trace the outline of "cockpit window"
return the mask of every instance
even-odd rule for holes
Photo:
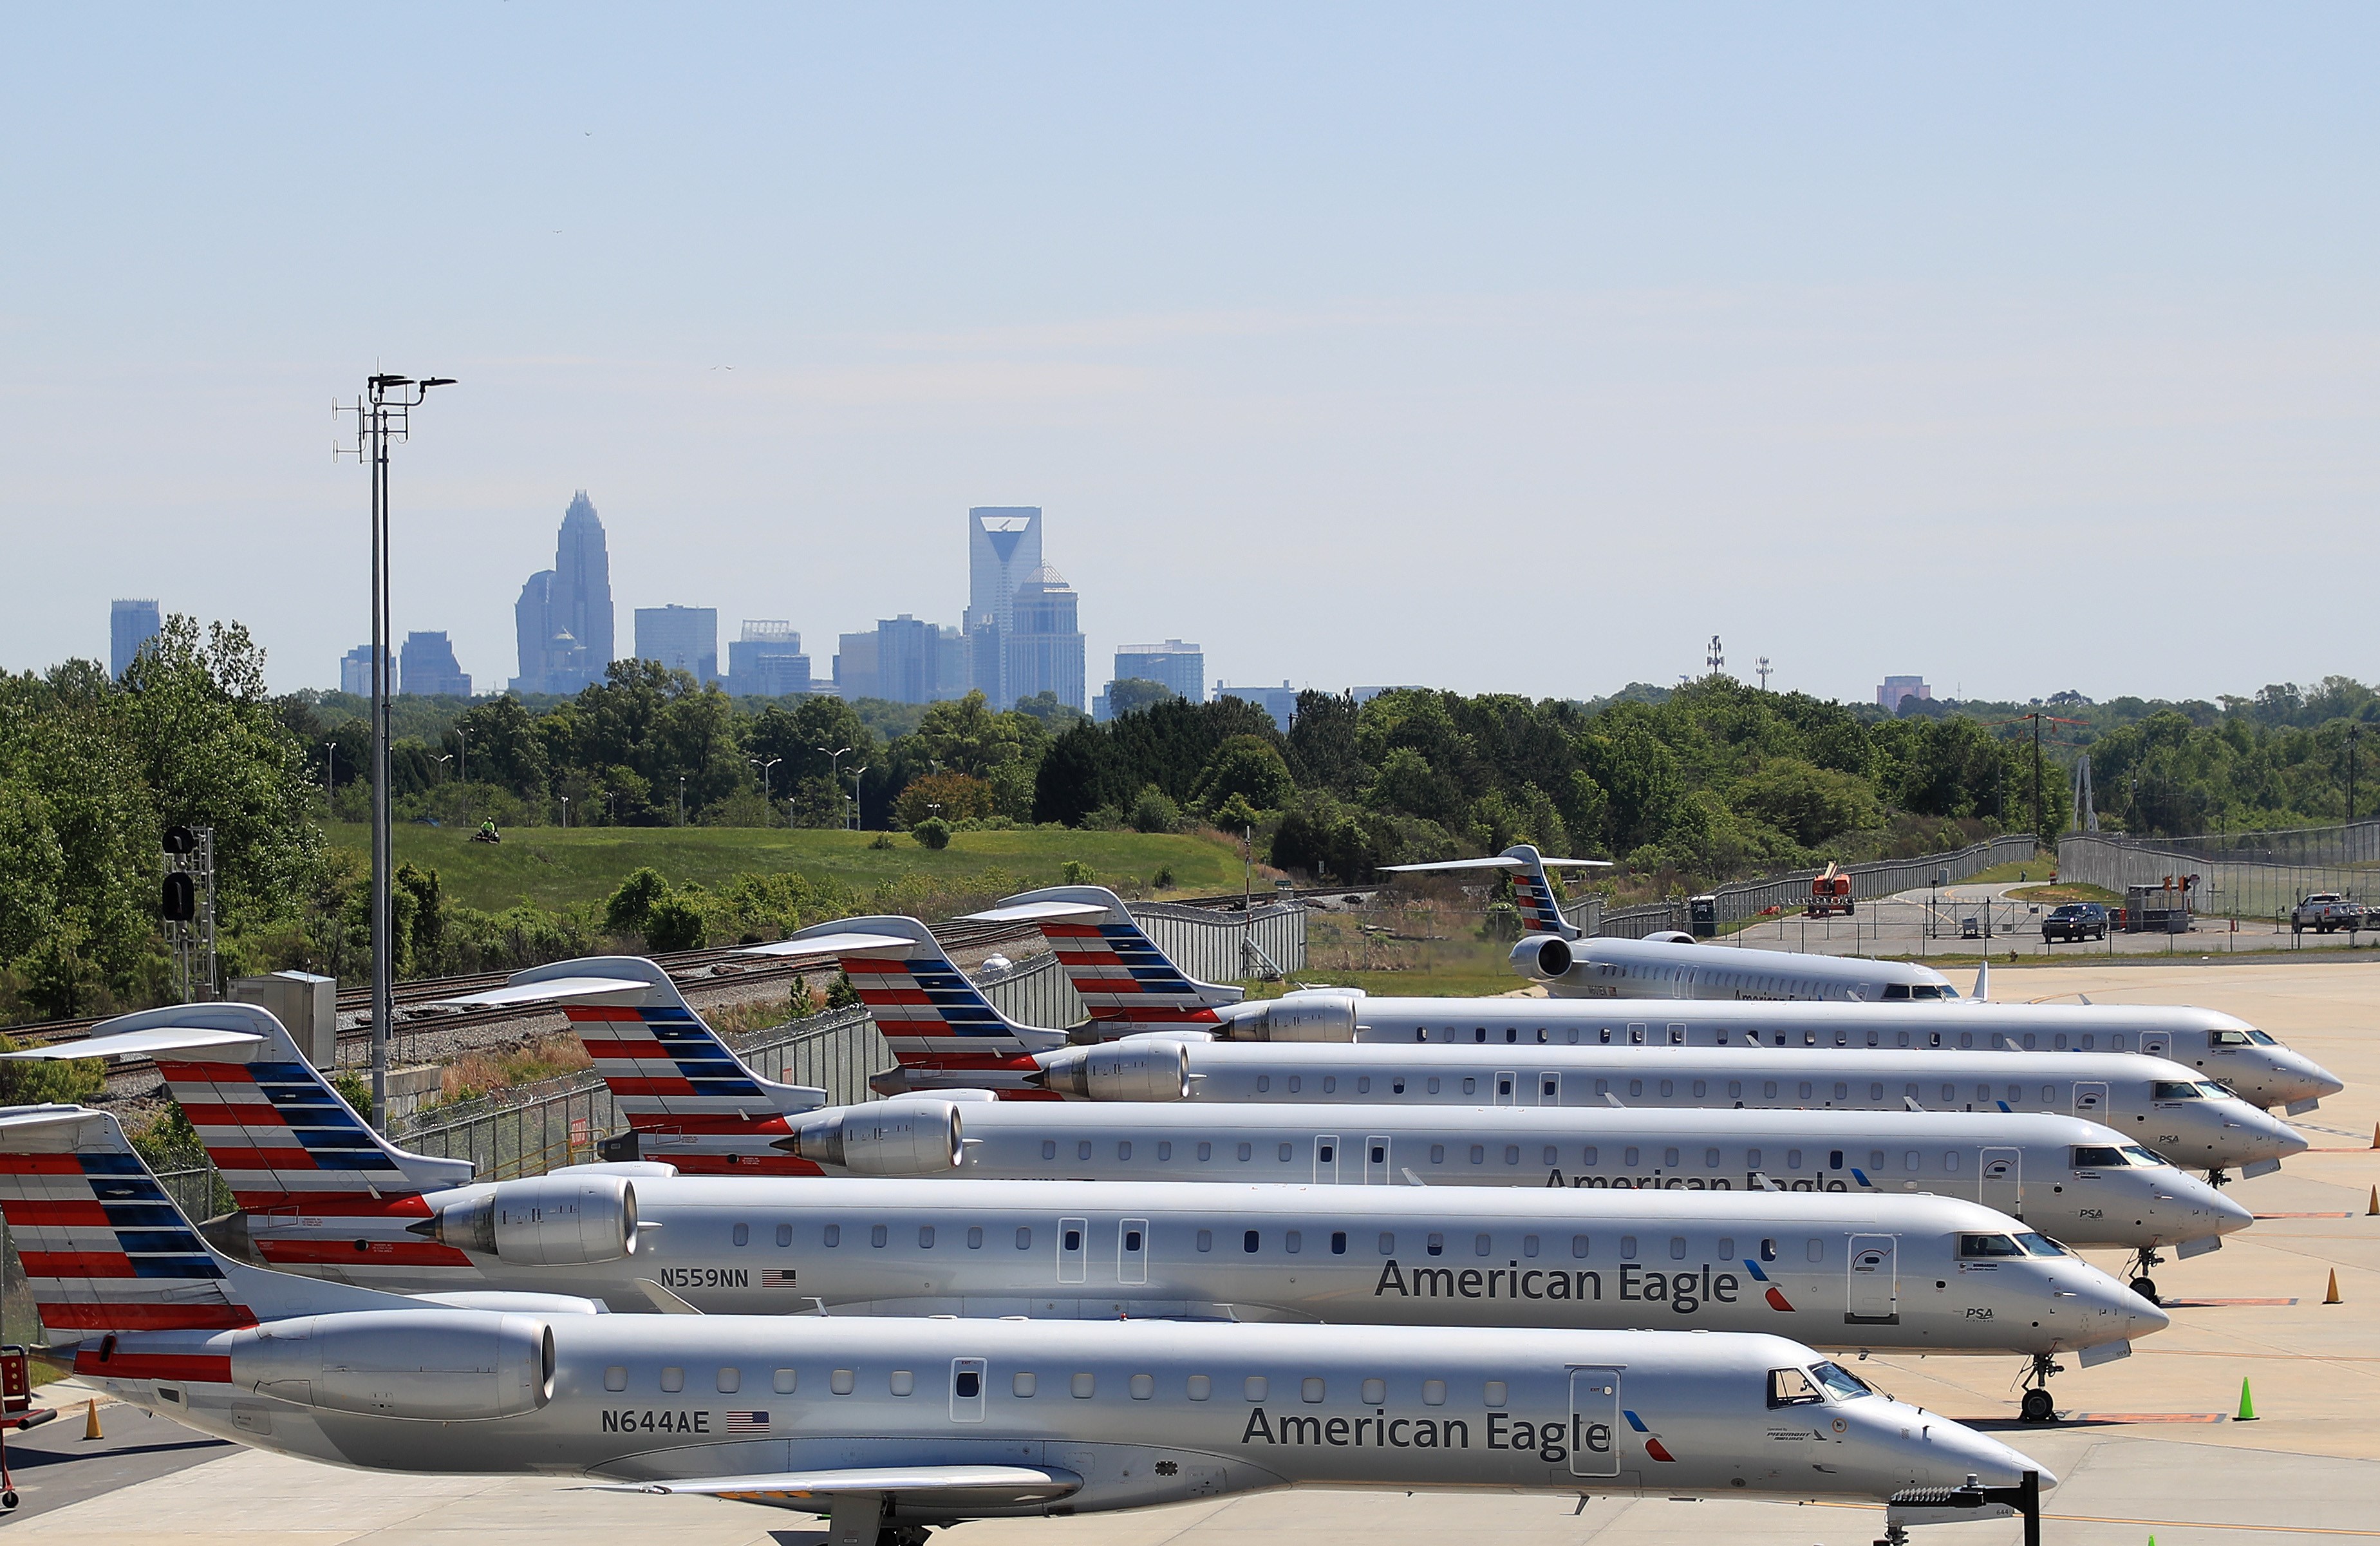
[[[2201,1081],[2195,1086],[2201,1096],[2210,1099],[2228,1099],[2232,1095],[2232,1091],[2221,1083]]]
[[[1922,984],[1915,986],[1912,991],[1912,997],[1919,1000],[1938,1000],[1942,995],[1940,988],[1937,985]]]
[[[1945,1000],[1960,999],[1961,995],[1955,985],[1945,984],[1939,987],[1939,996]]]
[[[2012,1258],[2021,1256],[2023,1251],[2014,1239],[2005,1236],[1996,1235],[1966,1234],[1961,1236],[1961,1256],[1965,1259]]]
[[[1906,984],[1886,984],[1883,992],[1883,1002],[1907,1001],[1912,998],[1912,988]]]
[[[2161,1081],[2153,1082],[2152,1099],[2157,1101],[2171,1101],[2201,1098],[2203,1091],[2196,1083],[2182,1081]]]
[[[2261,1030],[2251,1028],[2246,1033],[2255,1044],[2269,1046],[2279,1044],[2274,1037]]]
[[[1845,1401],[1875,1394],[1873,1389],[1856,1376],[1834,1362],[1825,1361],[1811,1366],[1809,1371],[1835,1400]]]
[[[2249,1037],[2245,1031],[2233,1029],[2216,1029],[2211,1033],[2211,1043],[2217,1046],[2239,1046],[2251,1044]]]
[[[2047,1237],[2033,1233],[2025,1233],[2018,1236],[2017,1240],[2023,1248],[2027,1254],[2037,1257],[2064,1257],[2070,1255],[2066,1248]]]
[[[2170,1165],[2170,1162],[2152,1150],[2141,1146],[2126,1145],[2123,1150],[2134,1165],[2150,1166]]]
[[[2119,1148],[2108,1146],[2074,1146],[2071,1150],[2071,1165],[2077,1169],[2100,1168],[2122,1168],[2126,1162]]]
[[[1803,1369],[1796,1368],[1784,1368],[1770,1370],[1768,1378],[1768,1405],[1772,1407],[1824,1403],[1824,1396]]]

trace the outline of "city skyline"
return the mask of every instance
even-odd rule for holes
[[[2380,110],[2362,76],[2380,13],[2320,4],[2245,22],[2216,8],[1857,12],[1527,7],[1482,17],[1410,8],[1372,28],[1324,11],[942,17],[735,7],[591,23],[516,5],[472,17],[322,15],[301,29],[267,11],[27,11],[6,51],[14,221],[2,294],[0,517],[17,584],[0,613],[0,667],[108,658],[103,603],[126,595],[251,628],[276,688],[317,685],[367,627],[366,483],[325,409],[376,371],[448,376],[392,455],[392,590],[398,627],[443,629],[476,678],[510,679],[522,579],[552,566],[554,494],[583,483],[606,513],[615,602],[797,621],[812,641],[904,612],[954,626],[973,599],[954,565],[912,566],[969,505],[1038,505],[1062,522],[1094,657],[1156,631],[1204,639],[1212,679],[1395,680],[1564,697],[1693,671],[1712,631],[1777,665],[1772,686],[1857,702],[1891,669],[1965,697],[2205,691],[2201,662],[2074,646],[2055,628],[1934,627],[1885,648],[1864,628],[1810,628],[1815,611],[1988,609],[2090,572],[2129,596],[2197,595],[2223,575],[2238,624],[2226,688],[2362,669],[2301,620],[2313,571],[2296,544],[2239,541],[2277,525],[2324,535],[2335,571],[2380,559],[2380,303],[2365,271],[2380,211],[2356,196]],[[343,114],[427,95],[393,176],[357,177]],[[1595,620],[1574,648],[1520,648],[1521,610]],[[189,383],[128,432],[160,379]]]

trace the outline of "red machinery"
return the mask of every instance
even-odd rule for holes
[[[1804,916],[1811,918],[1828,918],[1839,913],[1848,917],[1854,914],[1851,876],[1841,872],[1839,865],[1831,860],[1825,872],[1813,880],[1811,898]]]

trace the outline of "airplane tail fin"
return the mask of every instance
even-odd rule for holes
[[[818,1175],[818,1166],[771,1147],[791,1131],[785,1116],[815,1110],[828,1102],[824,1090],[777,1083],[759,1076],[694,1011],[664,970],[648,958],[623,956],[567,960],[515,974],[502,988],[449,1001],[472,1005],[553,1004],[565,1013],[630,1125],[631,1134],[606,1142],[601,1151],[607,1160],[646,1159],[663,1162],[689,1174]]]
[[[1215,1011],[1244,1000],[1243,988],[1203,982],[1185,975],[1150,939],[1119,896],[1106,887],[1066,884],[1005,897],[996,907],[968,917],[970,921],[1032,922],[1046,939],[1088,1012],[1093,1028],[1101,1038],[1110,1039],[1141,1031],[1219,1027],[1225,1018]]]
[[[75,1105],[0,1107],[0,1211],[13,1234],[42,1324],[53,1337],[82,1339],[76,1371],[135,1379],[229,1380],[228,1357],[194,1351],[211,1333],[233,1331],[288,1314],[406,1303],[378,1293],[270,1272],[226,1258],[209,1245],[131,1146],[113,1114]],[[145,1339],[142,1351],[117,1350],[118,1335],[167,1333]]]
[[[1971,997],[1974,1003],[1988,1002],[1989,987],[1988,972],[1989,968],[1988,960],[1980,961]]]
[[[910,918],[880,916],[844,919],[812,927],[775,943],[748,947],[745,953],[775,957],[833,956],[868,1008],[899,1066],[899,1078],[880,1083],[881,1089],[982,1088],[1011,1098],[1051,1098],[1031,1082],[1040,1071],[1034,1054],[1066,1046],[1065,1032],[1021,1026],[1002,1014],[952,962],[926,925]]]
[[[1560,912],[1559,896],[1548,873],[1549,869],[1609,868],[1609,861],[1544,857],[1532,844],[1517,844],[1494,858],[1441,861],[1381,867],[1383,872],[1446,872],[1488,869],[1507,872],[1524,936],[1555,936],[1568,942],[1582,938],[1582,931]]]
[[[423,1195],[470,1183],[475,1169],[469,1161],[417,1154],[398,1149],[374,1131],[306,1058],[274,1016],[258,1006],[231,1002],[163,1007],[112,1018],[95,1027],[91,1038],[1,1055],[16,1060],[140,1054],[150,1056],[248,1220],[249,1238],[264,1261],[292,1267],[335,1264],[366,1251],[375,1261],[468,1268],[462,1253],[406,1234],[406,1226],[431,1214]]]

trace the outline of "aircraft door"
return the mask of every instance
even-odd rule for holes
[[[1336,1184],[1340,1178],[1340,1138],[1334,1135],[1318,1135],[1314,1141],[1314,1180],[1318,1184]]]
[[[2163,1031],[2143,1033],[2140,1051],[2145,1056],[2171,1057],[2171,1039],[2170,1034]]]
[[[1377,1186],[1389,1185],[1390,1178],[1390,1137],[1383,1135],[1374,1135],[1366,1138],[1364,1160],[1364,1181],[1366,1185]]]
[[[2074,1084],[2072,1112],[2076,1117],[2105,1123],[2109,1108],[2109,1087],[2104,1082],[2078,1081]]]
[[[1145,1219],[1124,1219],[1120,1222],[1118,1239],[1117,1277],[1120,1284],[1145,1284],[1148,1280],[1148,1224]]]
[[[1499,1106],[1513,1106],[1517,1101],[1517,1074],[1512,1071],[1499,1071],[1495,1076],[1495,1104]]]
[[[1978,1202],[2017,1218],[2022,1215],[2022,1152],[2018,1149],[1985,1147],[1980,1154]]]
[[[1081,1284],[1087,1282],[1087,1221],[1081,1218],[1063,1218],[1059,1221],[1058,1238],[1057,1277],[1060,1283]]]
[[[1574,1367],[1570,1370],[1572,1414],[1571,1474],[1581,1477],[1617,1477],[1619,1470],[1617,1436],[1620,1421],[1620,1369],[1607,1367]]]
[[[1848,1264],[1847,1321],[1866,1323],[1897,1323],[1897,1236],[1886,1235],[1857,1235],[1851,1236]]]
[[[1561,1075],[1555,1071],[1541,1071],[1537,1077],[1537,1104],[1544,1106],[1558,1106],[1562,1104],[1560,1088]]]
[[[955,1422],[981,1422],[984,1418],[984,1386],[988,1364],[984,1358],[964,1357],[953,1360],[950,1407],[951,1419]]]

